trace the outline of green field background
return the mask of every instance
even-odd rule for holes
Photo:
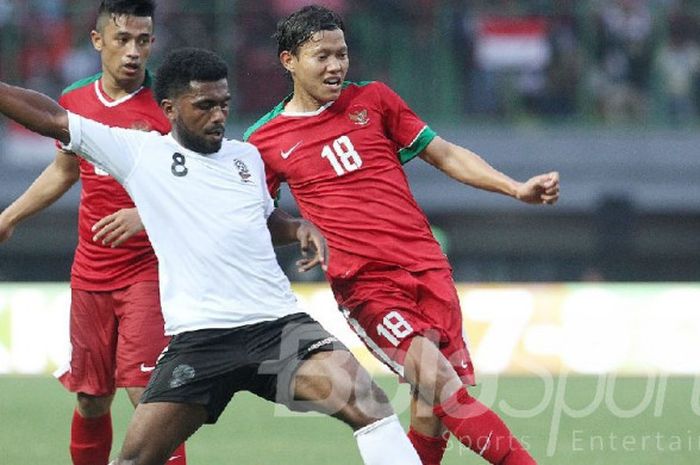
[[[700,413],[697,405],[700,401],[700,378],[622,378],[570,377],[553,379],[549,385],[538,378],[517,377],[483,378],[483,387],[473,390],[478,396],[488,385],[490,402],[497,409],[531,410],[529,415],[503,416],[516,435],[526,442],[541,465],[648,465],[696,465],[700,463]],[[336,420],[314,415],[296,415],[245,393],[237,395],[216,425],[203,427],[188,443],[189,465],[281,465],[362,464],[350,429]],[[28,377],[0,376],[0,465],[70,465],[67,445],[74,400],[54,379],[46,377]],[[406,426],[408,393],[406,385],[399,385],[390,377],[377,380],[387,392]],[[121,442],[131,411],[126,397],[121,392],[116,398],[113,411],[115,434],[114,455]],[[472,464],[485,463],[466,448],[451,440],[443,465]]]

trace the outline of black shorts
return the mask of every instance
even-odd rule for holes
[[[205,406],[208,413],[207,423],[215,423],[235,393],[239,391],[249,391],[265,399],[285,405],[294,411],[294,400],[290,390],[291,381],[302,362],[316,352],[348,349],[318,323],[305,313],[296,313],[276,320],[228,329],[210,329],[187,332],[174,336],[159,360],[141,400],[142,403],[167,402],[198,404]]]

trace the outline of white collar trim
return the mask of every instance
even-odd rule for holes
[[[100,88],[99,84],[101,80],[99,79],[94,82],[94,86],[95,92],[98,98],[102,104],[109,108],[117,106],[129,100],[141,91],[145,87],[140,86],[137,90],[116,100],[110,101],[103,93]]]
[[[280,114],[283,116],[292,117],[311,117],[316,116],[320,114],[335,103],[335,101],[331,101],[314,111],[308,112],[288,112],[284,111]]]

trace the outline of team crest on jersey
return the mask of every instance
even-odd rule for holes
[[[367,125],[370,121],[367,108],[364,108],[355,106],[351,108],[348,114],[349,119],[354,123],[361,126]]]
[[[250,178],[251,178],[251,175],[249,170],[246,164],[240,160],[235,158],[234,163],[234,164],[237,169],[242,181],[246,183],[248,183],[252,182]]]

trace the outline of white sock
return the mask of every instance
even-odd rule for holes
[[[400,424],[396,415],[392,415],[375,422],[358,430],[354,433],[362,459],[365,465],[421,465],[420,459]]]

